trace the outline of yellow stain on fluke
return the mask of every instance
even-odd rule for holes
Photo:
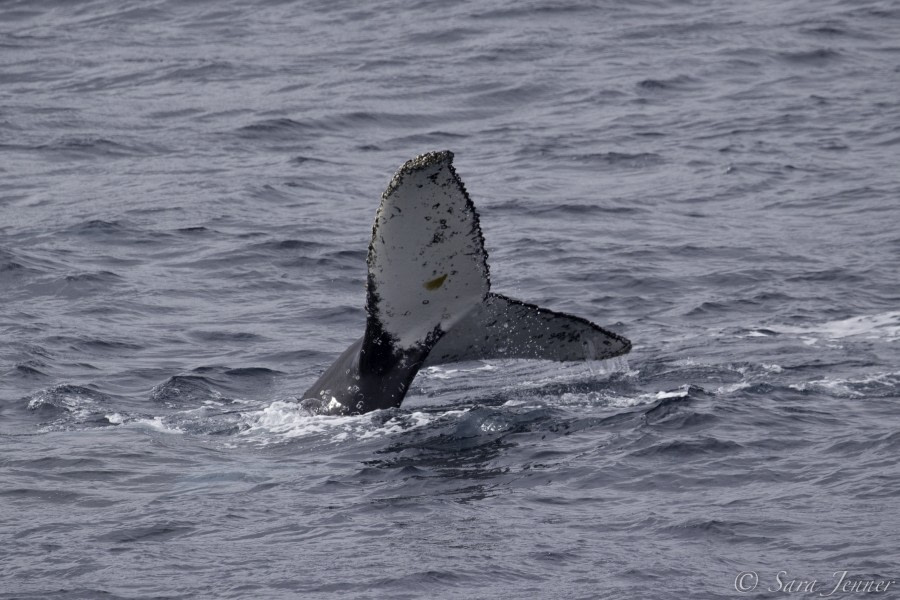
[[[433,291],[441,287],[447,278],[448,273],[431,280],[424,283],[424,287],[429,291]]]

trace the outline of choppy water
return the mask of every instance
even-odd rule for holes
[[[757,571],[761,584],[749,597],[775,597],[776,576],[830,582],[836,570],[857,578],[900,580],[898,400],[900,396],[900,7],[889,1],[632,2],[266,2],[145,0],[141,2],[3,2],[0,15],[0,598],[732,598],[738,572]],[[421,373],[402,409],[344,418],[306,416],[293,401],[362,330],[366,247],[378,198],[397,166],[420,152],[448,147],[481,215],[496,291],[596,320],[635,341],[628,363],[604,366],[531,363],[453,365]]]

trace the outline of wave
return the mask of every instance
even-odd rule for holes
[[[774,334],[788,334],[805,337],[815,343],[820,338],[835,340],[850,338],[860,338],[892,342],[900,339],[900,311],[888,311],[888,312],[856,316],[820,323],[815,323],[802,326],[784,325],[771,325],[764,329],[756,329],[750,333],[759,336],[766,336]]]

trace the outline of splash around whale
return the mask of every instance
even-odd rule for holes
[[[303,396],[303,405],[316,413],[353,414],[400,406],[419,369],[438,364],[484,359],[538,359],[562,361],[600,360],[627,354],[632,342],[583,318],[556,312],[491,292],[487,255],[476,209],[454,167],[451,151],[425,153],[405,163],[396,173],[384,193],[375,220],[367,260],[366,330],[363,336],[344,351]]]

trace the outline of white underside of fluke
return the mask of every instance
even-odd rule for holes
[[[438,327],[442,333],[448,331],[487,296],[489,289],[488,269],[477,213],[452,165],[452,153],[445,151],[423,155],[406,163],[398,172],[385,192],[376,216],[368,258],[369,274],[367,296],[367,311],[390,337],[397,348],[404,349],[422,345]]]

